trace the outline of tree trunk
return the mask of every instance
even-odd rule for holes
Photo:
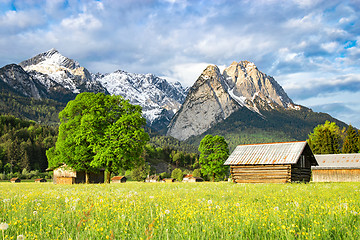
[[[89,174],[86,170],[85,175],[85,183],[88,184],[89,184]]]
[[[213,173],[212,180],[212,182],[215,182],[215,173]]]
[[[109,171],[105,171],[105,183],[110,183],[111,176],[111,172]]]

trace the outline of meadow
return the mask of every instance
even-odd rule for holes
[[[211,183],[145,183],[129,182],[124,184],[74,185],[55,185],[51,183],[22,183],[18,184],[0,183],[0,223],[8,223],[8,228],[0,233],[0,239],[47,239],[196,239],[360,239],[360,183],[260,184],[235,184],[227,182]]]

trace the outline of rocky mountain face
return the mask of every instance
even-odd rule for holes
[[[118,71],[108,74],[93,74],[83,67],[77,62],[61,55],[55,48],[24,61],[18,65],[14,64],[8,65],[0,69],[0,81],[20,94],[24,96],[39,99],[48,98],[63,102],[67,102],[75,98],[76,94],[83,92],[90,92],[121,95],[132,103],[142,106],[144,116],[147,120],[150,126],[158,130],[163,129],[169,124],[170,120],[180,107],[186,96],[185,90],[180,83],[170,83],[163,79],[150,74],[133,74],[122,71]]]
[[[182,106],[169,124],[167,135],[172,136],[180,140],[185,140],[192,136],[200,135],[216,124],[225,120],[233,113],[244,107],[262,116],[261,111],[279,108],[284,109],[300,109],[300,106],[295,105],[282,88],[273,78],[259,71],[253,63],[246,61],[242,61],[238,63],[234,62],[221,73],[217,66],[208,66],[203,72],[191,88]]]
[[[218,122],[224,120],[240,107],[231,97],[226,90],[226,86],[220,71],[217,66],[208,66],[190,89],[186,99],[179,111],[170,123],[167,134],[180,140],[183,140],[193,135],[198,135],[204,132]]]
[[[142,106],[143,116],[147,119],[151,126],[157,129],[165,129],[176,112],[180,109],[181,105],[185,99],[185,90],[179,82],[175,83],[170,83],[163,79],[151,74],[140,74],[130,73],[123,71],[118,71],[108,74],[99,74],[95,75],[95,79],[103,85],[107,90],[111,94],[124,96],[123,97],[130,100],[130,103]]]

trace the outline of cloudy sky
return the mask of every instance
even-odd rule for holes
[[[325,112],[360,129],[360,0],[347,1],[341,0],[282,0],[228,0],[160,0],[156,1],[146,0],[25,0],[21,1],[0,0],[0,66],[12,63],[17,63],[53,48],[59,50],[63,55],[76,60],[92,72],[112,72],[119,69],[136,73],[151,73],[172,80],[178,80],[185,86],[191,86],[208,64],[215,64],[222,68],[229,65],[234,61],[248,60],[254,62],[261,71],[274,77],[296,103],[309,107],[316,111]]]

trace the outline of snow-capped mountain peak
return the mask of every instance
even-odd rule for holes
[[[150,73],[146,74],[129,73],[125,71],[120,70],[107,74],[100,74],[102,73],[93,74],[83,67],[76,61],[64,56],[55,49],[50,50],[20,63],[20,65],[27,73],[33,79],[41,83],[50,92],[57,88],[57,94],[60,87],[75,94],[83,92],[103,92],[122,96],[130,101],[130,103],[140,105],[143,109],[143,116],[147,119],[148,123],[156,129],[161,129],[166,127],[172,117],[180,107],[186,96],[186,92],[179,82],[171,83]]]
[[[130,73],[119,70],[112,73],[103,75],[96,75],[96,80],[100,82],[108,91],[111,94],[124,96],[123,97],[130,100],[130,103],[142,106],[144,116],[151,124],[164,116],[166,121],[170,121],[170,119],[180,107],[185,98],[185,91],[178,82],[178,84],[169,83],[164,79],[157,77],[152,74],[142,74]]]
[[[43,84],[49,88],[54,82],[61,85],[74,93],[78,93],[87,91],[90,92],[108,92],[99,83],[93,80],[91,75],[87,69],[81,66],[78,62],[68,58],[59,53],[56,49],[50,49],[49,51],[39,54],[36,56],[20,63],[21,67],[35,78],[37,79]]]

